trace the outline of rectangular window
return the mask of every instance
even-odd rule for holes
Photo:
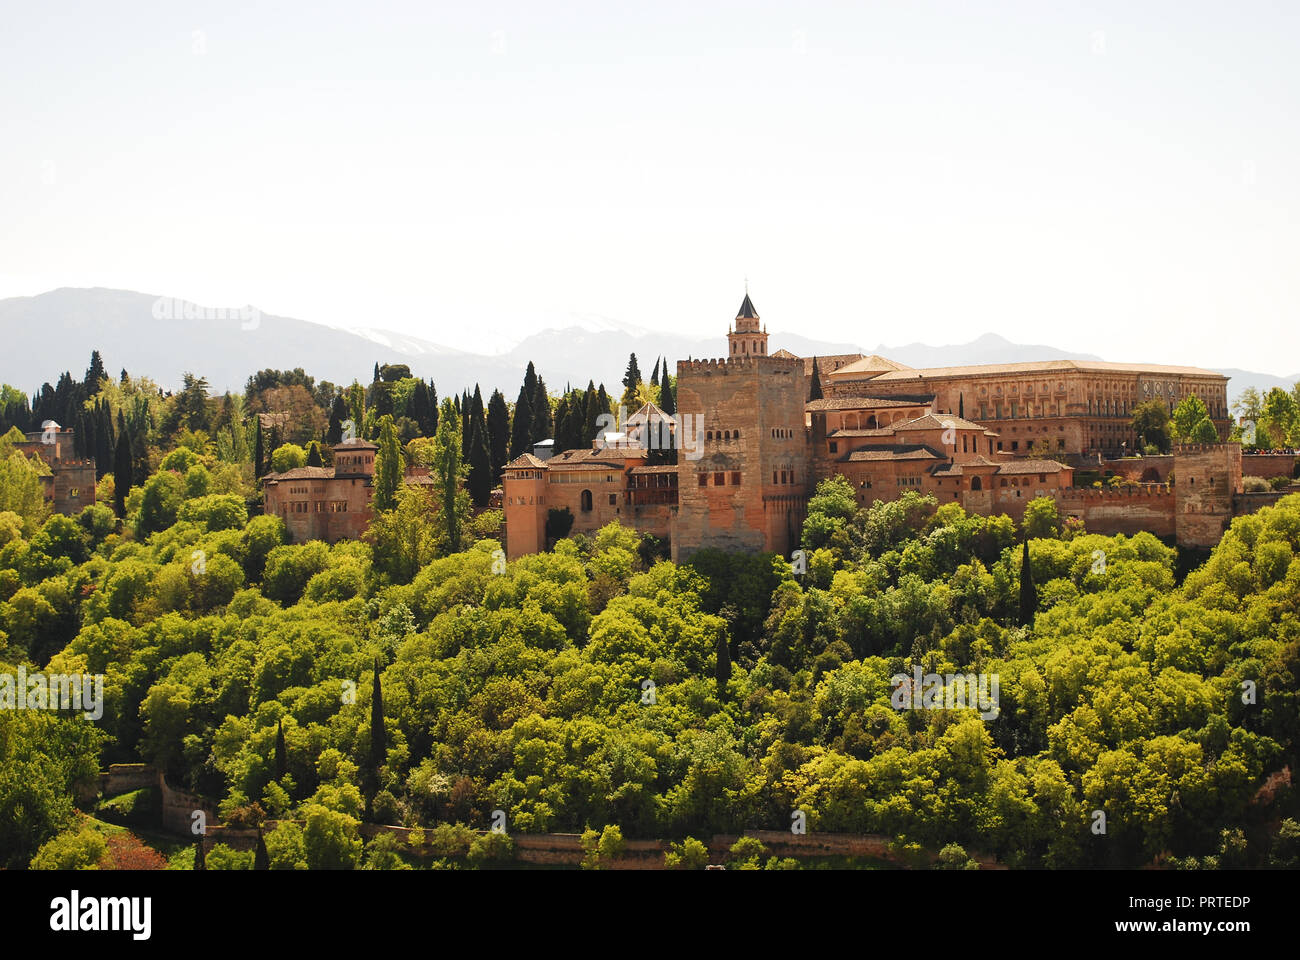
[[[708,479],[708,475],[705,473],[699,473],[698,476],[698,486],[703,487],[707,486]]]
[[[715,472],[713,475],[713,481],[715,486],[721,486],[725,485],[725,472]]]
[[[838,443],[832,440],[829,444],[829,453],[838,453]]]
[[[730,481],[732,485],[740,485],[741,481],[741,473],[737,471],[732,471],[731,474],[731,481]]]
[[[608,499],[609,505],[616,505],[617,501],[617,494],[609,494]]]

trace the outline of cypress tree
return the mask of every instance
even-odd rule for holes
[[[93,350],[89,366],[84,379],[88,394],[93,395],[99,392],[101,380],[107,377],[99,350]]]
[[[264,443],[260,415],[254,414],[255,436],[254,461],[255,477],[262,477],[265,472],[264,466],[265,462]]]
[[[959,394],[959,405],[958,416],[964,419],[964,394]]]
[[[659,386],[660,378],[659,369],[660,371],[660,362],[658,358],[656,358],[655,364],[650,382],[654,386]]]
[[[118,518],[125,518],[125,501],[132,483],[132,471],[131,440],[127,431],[123,429],[119,432],[116,449],[114,464],[114,471],[115,508]]]
[[[591,448],[597,429],[597,419],[600,413],[598,397],[594,383],[590,379],[584,399],[583,416],[583,421],[580,446],[587,449]]]
[[[622,402],[630,411],[634,406],[637,389],[642,380],[635,353],[633,352],[630,357],[623,381],[625,389],[622,395]]]
[[[1025,538],[1023,548],[1020,581],[1020,621],[1022,625],[1029,626],[1033,623],[1038,603],[1037,589],[1033,581],[1030,563],[1029,538]]]
[[[600,416],[604,416],[608,419],[604,422],[608,423],[613,414],[610,408],[610,400],[602,382],[597,392],[596,409],[596,413],[598,424]],[[600,430],[600,426],[597,426],[596,430]],[[593,440],[595,435],[593,432]]]
[[[569,400],[567,396],[561,396],[556,405],[554,422],[555,424],[553,453],[558,453],[564,450],[575,449],[571,444],[568,430],[570,425],[569,416]]]
[[[201,837],[195,841],[195,846],[194,869],[199,871],[206,870],[206,865],[204,843],[204,839]]]
[[[660,401],[659,405],[661,410],[670,417],[675,416],[676,412],[676,403],[673,388],[666,370],[660,383]]]
[[[372,384],[375,383],[380,382],[381,378],[379,363],[375,362],[374,366],[372,378]]]
[[[386,733],[384,727],[384,719],[379,658],[376,656],[374,663],[372,692],[371,717],[370,769],[374,788],[371,793],[377,792],[380,770],[386,761],[387,750]]]
[[[253,870],[270,870],[269,853],[266,847],[262,828],[259,824],[257,828],[257,838],[254,865]]]
[[[421,378],[416,383],[411,397],[409,414],[416,422],[423,436],[432,436],[433,430],[428,387]]]
[[[481,509],[487,506],[491,492],[493,477],[486,439],[486,430],[481,418],[471,420],[471,428],[473,435],[471,440],[469,462],[470,469],[467,484],[471,499],[475,506]]]
[[[429,380],[429,403],[431,412],[430,419],[430,431],[427,435],[431,437],[435,435],[438,427],[439,419],[439,403],[436,388],[432,380]]]
[[[309,445],[306,466],[313,467],[322,467],[323,463],[320,445],[317,441],[312,441]]]
[[[536,443],[546,439],[554,439],[554,430],[549,395],[543,379],[538,376],[536,391],[532,399],[532,411],[533,419],[530,431],[530,443]]]
[[[278,722],[275,746],[275,761],[276,781],[282,780],[287,772],[287,749],[283,731],[282,717]]]
[[[515,406],[511,434],[509,453],[510,460],[526,452],[530,452],[530,435],[532,420],[531,400],[526,385],[521,388]]]
[[[508,459],[510,438],[509,411],[503,394],[498,390],[494,390],[488,404],[486,420],[488,440],[489,458],[491,468],[493,485],[501,482],[503,468]]]
[[[721,630],[718,637],[716,653],[715,676],[719,696],[722,696],[731,677],[732,667],[728,639],[726,632]]]
[[[342,395],[338,395],[333,400],[325,439],[327,444],[333,446],[339,444],[342,439],[342,425],[344,421],[350,418],[350,412],[346,401]]]
[[[819,369],[816,356],[812,361],[812,373],[809,397],[809,401],[823,399],[823,392],[819,373]]]

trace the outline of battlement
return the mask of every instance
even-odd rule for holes
[[[1234,447],[1239,453],[1241,446],[1240,442],[1221,442],[1215,443],[1178,444],[1173,447],[1174,456],[1210,453],[1231,453]]]
[[[1157,483],[1106,489],[1099,489],[1083,487],[1073,487],[1051,490],[1051,495],[1058,500],[1069,500],[1079,502],[1116,502],[1123,501],[1173,499],[1174,491],[1171,485]]]
[[[792,372],[797,370],[802,376],[803,362],[800,358],[774,357],[750,354],[741,356],[712,359],[690,360],[678,361],[678,376],[685,372],[706,375],[720,373],[724,375],[733,372],[747,372],[762,367],[784,369]]]

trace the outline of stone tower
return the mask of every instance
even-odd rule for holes
[[[1206,443],[1174,446],[1174,489],[1176,541],[1180,546],[1199,547],[1212,547],[1218,544],[1233,516],[1234,496],[1242,490],[1242,466],[1241,447],[1239,443]]]
[[[684,434],[703,438],[699,448],[678,450],[678,512],[672,536],[673,557],[684,559],[703,546],[746,552],[772,551],[787,556],[798,540],[809,491],[808,439],[805,425],[803,364],[800,359],[768,357],[766,338],[747,294],[729,338],[730,356],[720,360],[680,361],[677,370],[677,404]]]
[[[729,357],[760,356],[767,356],[767,334],[747,292],[734,323],[728,334],[729,346]]]

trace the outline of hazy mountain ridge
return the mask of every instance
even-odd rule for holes
[[[62,288],[36,296],[0,299],[0,329],[5,347],[0,356],[0,380],[29,393],[67,370],[80,378],[94,349],[99,349],[108,371],[147,375],[166,388],[176,388],[186,370],[206,377],[214,391],[240,390],[249,376],[262,368],[302,368],[318,379],[342,384],[368,381],[374,363],[407,363],[416,375],[432,379],[443,397],[478,383],[486,393],[497,387],[513,402],[530,359],[553,392],[593,380],[614,392],[621,381],[630,352],[636,352],[643,376],[648,379],[657,359],[713,358],[725,354],[724,335],[697,337],[646,330],[605,317],[580,318],[583,324],[537,332],[502,354],[490,355],[461,351],[414,335],[378,328],[335,328],[313,322],[266,314],[247,319],[234,311],[184,318],[182,307],[156,311],[157,295],[104,288]],[[1061,359],[1096,360],[1103,358],[1048,346],[1016,344],[990,332],[966,344],[935,346],[919,343],[871,348],[772,331],[770,350],[786,349],[800,356],[876,353],[914,367]],[[1251,384],[1264,391],[1300,380],[1234,369],[1219,371],[1230,377],[1229,398]]]

